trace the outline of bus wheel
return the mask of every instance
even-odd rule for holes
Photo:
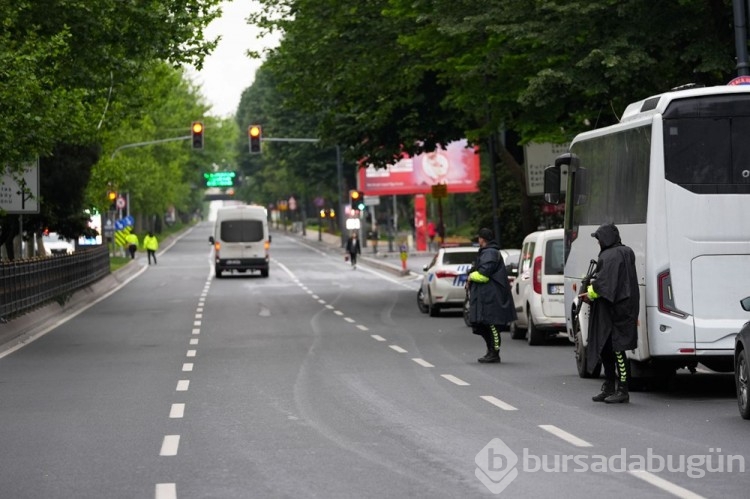
[[[599,378],[601,371],[601,363],[598,363],[592,373],[589,373],[586,368],[587,362],[587,356],[586,347],[583,345],[583,341],[581,335],[580,326],[577,320],[574,322],[575,344],[575,357],[578,374],[582,378]]]

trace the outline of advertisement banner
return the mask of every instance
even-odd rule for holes
[[[446,149],[440,148],[431,153],[424,153],[412,158],[406,157],[395,164],[383,169],[376,169],[371,166],[359,169],[359,188],[368,196],[395,195],[431,194],[433,185],[446,184],[448,193],[464,193],[477,192],[480,174],[479,155],[475,147],[467,147],[467,140],[460,140],[449,144]]]

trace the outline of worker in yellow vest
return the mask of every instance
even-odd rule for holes
[[[157,263],[156,256],[156,252],[158,249],[158,241],[155,235],[150,230],[144,238],[143,243],[143,248],[147,251],[148,259],[148,263],[150,266],[152,257],[155,266]]]
[[[135,255],[139,242],[138,236],[132,232],[126,236],[126,241],[128,245],[128,250],[132,260],[135,258]]]

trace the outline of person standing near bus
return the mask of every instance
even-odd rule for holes
[[[605,380],[600,393],[591,399],[596,402],[615,403],[629,403],[628,379],[629,375],[629,365],[625,352],[637,348],[637,326],[640,299],[635,262],[635,255],[632,249],[621,242],[618,228],[613,224],[602,224],[591,236],[596,238],[601,249],[593,279],[587,290],[579,297],[591,304],[587,353],[587,368],[590,373],[600,360],[604,369]]]

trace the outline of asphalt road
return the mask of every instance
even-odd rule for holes
[[[536,348],[503,335],[502,364],[480,365],[475,359],[484,354],[484,342],[466,327],[459,312],[432,319],[417,310],[418,275],[389,271],[370,258],[352,271],[338,249],[283,233],[274,234],[270,278],[254,274],[215,279],[210,262],[209,222],[192,229],[160,256],[158,266],[135,262],[139,271],[112,293],[21,347],[0,354],[0,497],[57,498],[448,497],[493,497],[493,492],[510,497],[748,497],[750,452],[747,422],[738,416],[731,376],[705,373],[679,375],[669,390],[632,393],[630,405],[610,406],[589,401],[602,382],[577,378],[571,345],[564,338]],[[626,470],[635,463],[652,472]]]

